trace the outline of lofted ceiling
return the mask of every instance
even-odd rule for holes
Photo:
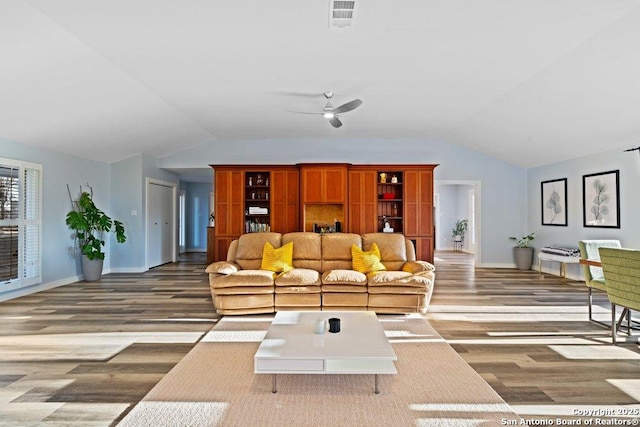
[[[329,28],[329,0],[246,0],[242,1],[194,0],[1,0],[0,5],[0,138],[110,163],[140,153],[161,157],[204,143],[239,139],[352,138],[417,138],[424,141],[438,140],[472,149],[525,168],[594,153],[637,146],[640,141],[640,0],[357,0],[353,27]],[[323,91],[334,91],[333,106],[358,98],[365,102],[359,109],[339,116],[345,126],[335,130],[322,116],[291,113],[295,111],[321,111],[325,104]]]

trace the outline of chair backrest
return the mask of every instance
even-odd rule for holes
[[[619,240],[580,240],[578,243],[581,257],[582,259],[600,260],[600,256],[598,250],[602,247],[622,248]],[[595,279],[604,279],[602,268],[599,267],[583,265],[583,270],[587,284]]]
[[[612,303],[636,310],[640,310],[640,250],[616,248],[606,248],[604,247],[599,249],[600,257],[604,274],[608,298]]]

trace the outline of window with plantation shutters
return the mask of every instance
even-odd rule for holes
[[[42,170],[41,165],[7,159],[0,158],[0,292],[11,290],[35,284],[41,282],[41,236],[42,218],[41,200]]]

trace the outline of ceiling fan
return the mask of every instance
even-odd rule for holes
[[[356,99],[334,108],[331,103],[331,99],[334,93],[329,91],[323,94],[327,100],[327,103],[324,108],[322,112],[307,112],[291,111],[299,114],[310,114],[323,115],[329,122],[333,127],[338,128],[342,126],[342,122],[339,120],[338,115],[344,113],[351,111],[359,107],[364,102],[359,99]]]

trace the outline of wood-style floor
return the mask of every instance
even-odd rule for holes
[[[0,425],[62,425],[103,426],[114,425],[182,358],[214,324],[217,318],[213,311],[204,262],[204,254],[188,254],[177,263],[159,267],[142,274],[111,274],[94,283],[81,282],[0,303]],[[471,257],[462,253],[438,252],[436,258],[437,273],[435,290],[428,314],[429,321],[469,364],[523,417],[544,417],[569,416],[576,410],[595,409],[616,411],[640,407],[640,349],[634,336],[627,344],[621,334],[618,346],[611,346],[607,329],[587,320],[586,291],[583,284],[536,272],[498,269],[474,269]],[[600,295],[596,312],[599,319],[608,321],[607,298]]]

